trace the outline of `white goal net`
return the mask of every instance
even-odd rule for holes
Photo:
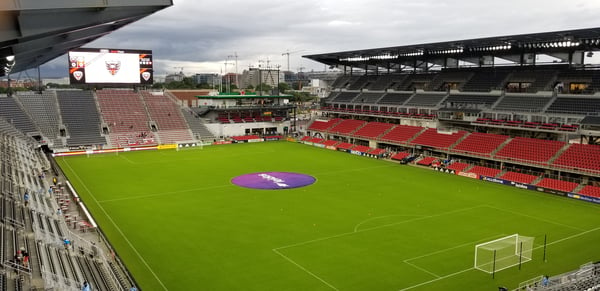
[[[481,244],[475,245],[475,263],[474,267],[479,270],[489,273],[493,273],[505,269],[530,261],[532,258],[533,246],[534,238],[515,234],[512,235]]]

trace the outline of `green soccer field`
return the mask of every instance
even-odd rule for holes
[[[58,162],[143,290],[495,290],[502,285],[513,288],[520,282],[544,274],[552,275],[572,270],[587,262],[600,260],[600,207],[593,204],[432,171],[288,142],[209,146],[200,149],[154,151],[57,158]],[[474,269],[475,245],[516,233],[535,237],[533,261],[495,273],[495,279],[490,274]],[[231,183],[232,178],[243,174],[272,171],[293,172],[311,175],[318,180],[308,187],[282,190],[258,190],[239,187]],[[547,235],[547,262],[543,261],[543,243]]]

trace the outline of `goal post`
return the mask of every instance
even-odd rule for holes
[[[534,237],[528,237],[517,234],[511,235],[491,241],[479,244],[475,246],[475,257],[474,268],[491,274],[498,271],[522,264],[531,260],[532,258]]]

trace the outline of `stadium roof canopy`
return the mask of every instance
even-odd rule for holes
[[[432,43],[389,47],[307,55],[303,57],[334,67],[343,68],[349,67],[370,70],[385,68],[392,70],[403,69],[407,67],[425,69],[432,65],[436,65],[446,68],[458,67],[463,65],[474,66],[492,66],[496,63],[495,59],[502,59],[509,63],[529,65],[536,65],[536,55],[547,55],[553,58],[553,63],[574,65],[583,64],[586,53],[600,50],[600,27],[584,29],[550,32],[462,40]]]
[[[20,0],[0,1],[0,76],[4,76],[11,72],[17,72],[36,67],[64,54],[72,49],[77,48],[124,26],[172,5],[172,0],[81,0],[77,1],[67,0],[46,0],[42,1]]]

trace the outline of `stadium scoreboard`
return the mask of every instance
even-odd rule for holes
[[[69,63],[69,78],[71,84],[153,84],[153,63],[151,50],[135,50],[113,49],[85,48],[69,51],[68,55]]]

